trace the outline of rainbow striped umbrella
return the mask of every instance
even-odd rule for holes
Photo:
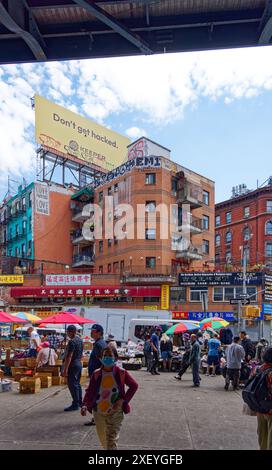
[[[189,322],[181,322],[177,324],[172,325],[165,333],[166,333],[166,335],[180,334],[182,333],[191,332],[195,331],[199,329],[199,323],[197,322],[191,322],[187,321]]]
[[[229,325],[229,322],[221,318],[217,317],[210,317],[212,318],[207,318],[202,320],[200,323],[201,329],[206,329],[209,327],[215,330],[216,329],[218,329],[226,327]]]
[[[36,323],[42,320],[41,319],[41,318],[37,316],[27,312],[15,312],[17,313],[12,313],[12,316],[25,320],[26,320],[30,323]]]

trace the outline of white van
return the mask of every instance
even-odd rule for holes
[[[103,326],[104,330],[104,335],[106,338],[108,334],[114,335],[116,342],[120,344],[126,343],[130,337],[129,334],[129,328],[131,320],[139,318],[150,319],[154,320],[157,325],[158,319],[171,320],[171,313],[166,310],[147,311],[142,309],[121,309],[93,307],[72,306],[65,309],[67,311],[71,311],[71,313],[81,314],[86,318],[94,320],[97,323]],[[83,331],[83,336],[90,336],[91,324],[85,324]]]

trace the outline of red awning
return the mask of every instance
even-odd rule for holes
[[[22,298],[26,297],[37,298],[44,298],[51,297],[55,298],[76,297],[154,297],[160,297],[161,293],[161,288],[158,286],[81,286],[83,287],[75,286],[45,286],[41,287],[17,287],[11,288],[10,296],[14,298]]]

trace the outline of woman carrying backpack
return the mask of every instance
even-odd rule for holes
[[[262,414],[258,413],[257,416],[258,426],[257,431],[260,450],[272,450],[272,406],[271,409],[267,414]],[[263,373],[269,369],[271,371],[268,373],[266,378],[267,382],[267,391],[271,401],[272,399],[272,347],[268,347],[263,356],[263,360],[264,362],[260,369]]]

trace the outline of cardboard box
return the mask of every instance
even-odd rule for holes
[[[80,383],[82,385],[86,384],[88,380],[88,377],[85,376],[81,376]]]
[[[61,385],[62,379],[62,377],[60,376],[53,376],[52,379],[52,386],[57,386]]]
[[[29,393],[36,393],[40,391],[41,387],[41,382],[40,378],[32,377],[34,378],[22,378],[20,381],[20,393],[28,394]]]
[[[61,377],[61,385],[67,385],[67,377]]]
[[[36,372],[47,373],[47,375],[55,376],[59,376],[60,372],[60,370],[59,366],[45,366],[47,367],[42,367]]]
[[[82,370],[81,377],[88,377],[88,368],[87,367],[83,367]]]
[[[34,374],[29,375],[31,374],[24,372],[16,372],[14,378],[15,382],[20,382],[21,379],[27,377],[27,378],[31,378],[33,375]]]
[[[11,367],[11,371],[12,377],[15,377],[15,374],[19,373],[23,373],[29,369],[27,367],[23,367],[19,366],[21,367]]]
[[[36,358],[26,358],[26,363],[27,367],[32,368],[36,367],[36,362],[37,364]]]
[[[41,388],[48,388],[52,386],[52,375],[50,376],[45,373],[46,374],[40,374],[40,373],[35,375],[35,378],[39,378],[41,382]]]

